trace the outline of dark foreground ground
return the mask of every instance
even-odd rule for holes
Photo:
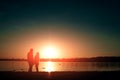
[[[52,73],[44,72],[37,72],[39,73],[35,72],[30,73],[26,72],[0,72],[0,80],[120,80],[120,71],[103,71],[101,72],[97,71],[99,72],[95,71],[88,71],[84,72],[50,72]]]

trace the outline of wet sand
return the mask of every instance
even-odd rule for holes
[[[4,71],[2,72],[2,71],[0,72],[1,80],[120,80],[120,71],[91,71],[71,72],[70,71],[66,72],[49,72],[51,73],[47,72],[30,72],[32,73],[26,72],[10,72]]]

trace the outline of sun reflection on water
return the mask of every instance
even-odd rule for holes
[[[49,61],[47,62],[46,63],[46,67],[45,71],[48,72],[56,71],[55,70],[55,68],[53,62]]]

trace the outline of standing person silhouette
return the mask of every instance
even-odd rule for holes
[[[33,49],[31,48],[28,53],[27,55],[27,59],[29,66],[28,72],[32,72],[32,68],[34,64],[33,53]]]
[[[40,70],[38,69],[39,63],[39,52],[37,52],[34,59],[35,63],[34,61],[35,65],[35,67],[37,72]]]

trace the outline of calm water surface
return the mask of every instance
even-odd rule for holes
[[[55,71],[114,71],[118,70],[116,71],[120,70],[120,62],[40,62],[39,65],[39,71],[44,71],[48,72]],[[0,71],[27,71],[28,69],[28,63],[25,61],[0,61]],[[33,66],[33,71],[35,71],[35,66]]]

